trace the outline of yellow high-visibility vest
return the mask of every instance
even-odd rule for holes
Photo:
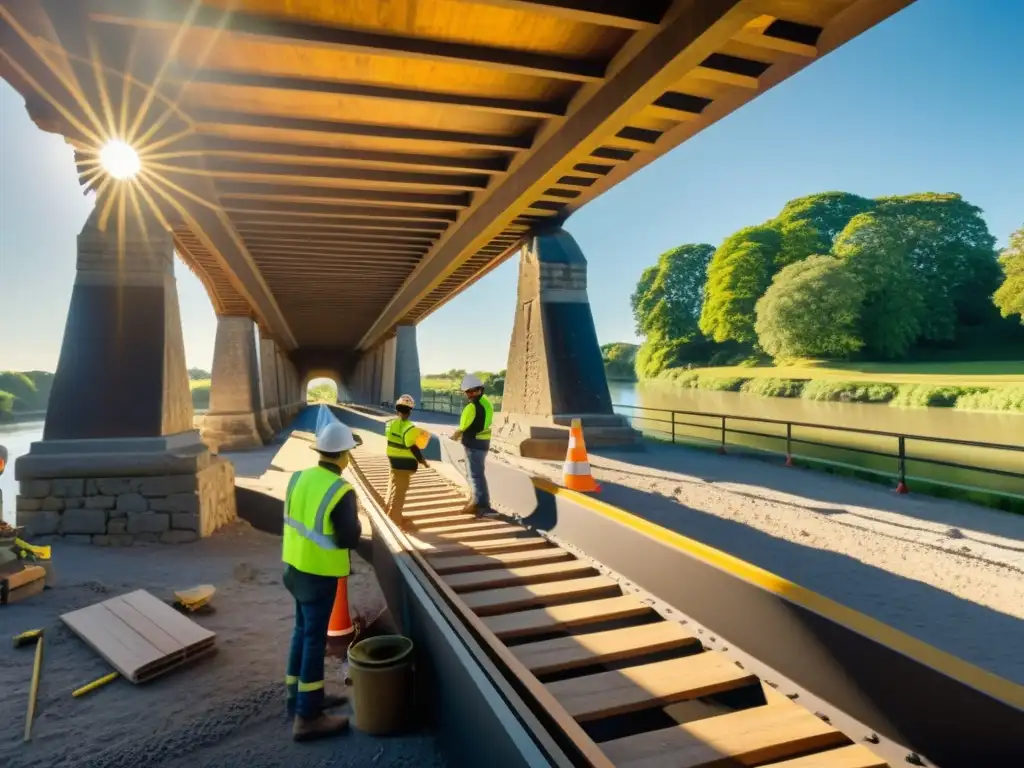
[[[347,577],[350,572],[349,550],[337,547],[333,538],[334,528],[329,513],[353,487],[343,479],[326,468],[317,466],[293,474],[287,490],[284,508],[283,561],[306,573],[331,577]]]

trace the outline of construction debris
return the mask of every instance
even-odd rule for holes
[[[0,605],[14,603],[42,592],[46,579],[46,571],[43,567],[34,565],[23,566],[18,570],[0,575]]]
[[[14,645],[17,647],[35,642],[36,650],[27,710],[24,737],[25,743],[31,739],[31,731],[35,710],[39,680],[41,673],[44,633],[43,629],[39,629],[22,633],[14,638]]]
[[[119,672],[112,672],[104,676],[77,689],[72,692],[72,697],[77,698],[98,688],[120,677]]]

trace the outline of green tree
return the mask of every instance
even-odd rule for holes
[[[832,191],[796,198],[788,202],[772,223],[779,231],[781,239],[780,249],[775,261],[779,268],[797,262],[811,255],[829,253],[837,236],[855,215],[874,209],[875,201],[846,192]]]
[[[39,393],[35,383],[27,373],[11,371],[0,372],[0,390],[5,391],[13,396],[12,409],[18,411],[43,410],[46,404],[39,405]]]
[[[637,354],[635,366],[637,374],[644,378],[656,376],[664,368],[679,364],[685,356],[688,345],[701,345],[703,341],[699,326],[699,319],[703,304],[708,265],[714,252],[714,247],[707,244],[685,244],[664,253],[659,258],[657,264],[644,270],[630,301],[638,334],[645,337],[644,346]]]
[[[856,330],[864,294],[863,286],[840,261],[829,256],[814,255],[784,268],[775,275],[771,284],[756,305],[756,329],[760,346],[776,360],[799,357],[846,357],[864,345]]]
[[[993,299],[996,306],[1004,318],[1016,314],[1020,316],[1024,325],[1024,226],[1011,235],[1009,246],[1001,253],[1000,260],[1003,277],[1002,284],[995,293]]]
[[[870,356],[891,359],[903,357],[919,337],[927,314],[922,283],[913,263],[911,254],[912,244],[905,236],[898,217],[877,210],[855,216],[835,241],[833,253],[863,287],[863,303],[859,313],[859,334]]]
[[[11,393],[0,390],[0,423],[12,420],[13,403],[15,398]]]
[[[210,371],[195,367],[188,369],[188,373],[189,379],[194,381],[199,380],[207,380],[212,378]]]
[[[896,218],[900,242],[909,249],[909,257],[921,286],[922,298],[928,310],[923,319],[921,332],[924,339],[932,341],[949,341],[955,338],[958,324],[976,325],[991,319],[993,311],[991,297],[998,287],[1001,276],[995,243],[979,208],[968,203],[957,193],[921,193],[877,199],[877,211]]]
[[[617,342],[600,346],[607,378],[628,381],[637,379],[635,371],[638,346],[633,344]]]
[[[776,262],[781,246],[781,235],[777,228],[769,224],[741,229],[728,238],[715,252],[709,266],[705,300],[699,321],[699,328],[709,338],[720,343],[732,340],[744,344],[754,345],[758,340],[754,327],[756,302],[764,294],[776,269]]]

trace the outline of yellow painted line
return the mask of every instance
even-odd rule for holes
[[[607,503],[561,487],[541,478],[532,477],[534,487],[553,495],[565,497],[589,510],[627,526],[660,542],[690,555],[838,623],[1010,705],[1024,710],[1024,687],[996,675],[913,637],[875,619],[729,554],[664,528]]]

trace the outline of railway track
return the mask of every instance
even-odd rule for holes
[[[401,536],[408,551],[506,677],[516,685],[559,744],[571,744],[574,764],[621,768],[723,768],[727,766],[772,766],[776,768],[879,768],[892,764],[830,723],[828,718],[787,697],[701,637],[685,620],[666,616],[641,596],[628,591],[598,563],[569,551],[509,516],[481,520],[465,513],[465,491],[432,469],[419,470],[412,482],[405,506],[406,530]],[[364,448],[355,451],[355,475],[381,522],[388,477],[387,459]]]

